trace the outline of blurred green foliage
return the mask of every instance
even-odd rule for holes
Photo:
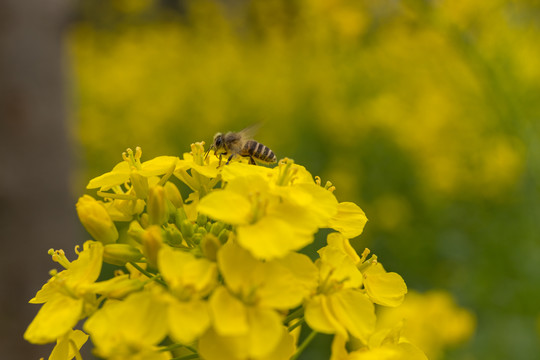
[[[204,140],[209,144],[215,132],[239,129],[257,123],[263,124],[256,139],[272,148],[279,158],[290,157],[337,187],[337,196],[360,204],[370,220],[364,234],[353,242],[359,250],[368,245],[391,270],[402,274],[410,288],[421,290],[443,288],[452,292],[460,304],[476,312],[479,323],[475,337],[466,345],[447,354],[447,359],[529,359],[540,353],[539,336],[536,328],[540,298],[540,242],[538,238],[540,154],[540,5],[533,1],[467,1],[463,0],[415,1],[338,0],[182,1],[124,0],[79,2],[77,20],[68,36],[74,83],[73,136],[79,141],[85,166],[77,178],[88,179],[112,168],[126,147],[142,146],[145,160],[158,155],[178,155],[189,150],[190,142]],[[84,181],[77,181],[77,195],[83,192]]]

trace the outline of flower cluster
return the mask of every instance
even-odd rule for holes
[[[273,359],[296,359],[317,333],[335,334],[332,359],[426,359],[422,352],[400,337],[399,327],[376,330],[375,304],[394,308],[403,301],[407,288],[400,275],[387,271],[367,248],[359,256],[348,240],[361,234],[367,219],[363,211],[352,202],[337,202],[331,182],[325,184],[288,158],[273,168],[249,165],[240,160],[221,166],[214,155],[205,157],[204,143],[195,143],[183,158],[163,156],[141,163],[141,148],[126,151],[121,162],[109,172],[91,180],[87,188],[96,189],[101,201],[87,194],[81,197],[76,206],[80,220],[93,239],[85,243],[76,260],[70,262],[62,250],[51,250],[52,259],[64,267],[62,271],[52,271],[50,279],[30,302],[44,304],[24,335],[26,340],[38,344],[57,342],[50,359],[80,358],[79,348],[91,337],[96,356],[109,359],[205,359],[210,360]],[[297,251],[311,243],[320,228],[333,229],[315,261]],[[113,278],[100,278],[103,262],[117,267]],[[299,336],[301,327],[310,327],[311,333],[303,339]],[[187,197],[178,188],[191,190]],[[83,320],[82,330],[74,329]]]

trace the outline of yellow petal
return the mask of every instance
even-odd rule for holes
[[[403,301],[404,297],[407,292],[407,287],[403,279],[399,274],[392,272],[388,273],[384,271],[381,264],[374,265],[366,271],[364,275],[365,279],[364,284],[367,294],[371,299],[374,302],[381,305],[394,307],[400,305]]]
[[[210,310],[212,317],[214,328],[219,335],[226,336],[245,335],[249,330],[246,309],[243,303],[229,293],[229,291],[224,287],[220,287],[215,290],[210,299]]]
[[[349,338],[345,328],[335,316],[329,307],[329,298],[325,295],[317,295],[307,301],[305,308],[305,319],[310,328],[319,332],[330,334],[338,334],[347,339]]]
[[[338,208],[337,214],[330,219],[329,226],[330,227],[342,233],[345,237],[350,239],[360,235],[363,231],[364,227],[368,220],[363,210],[355,204],[351,202],[343,202],[338,204],[337,210]]]
[[[261,273],[258,268],[263,264],[256,259],[246,250],[229,240],[226,244],[221,247],[218,253],[218,262],[221,273],[224,278],[228,288],[237,293],[241,292],[242,288],[251,287],[260,283],[262,279],[257,279],[257,274]]]
[[[184,251],[176,250],[167,246],[163,246],[160,250],[158,256],[158,267],[162,276],[176,294],[193,295],[200,297],[205,296],[214,288],[217,283],[217,268],[216,264],[204,258],[198,259],[192,254]]]
[[[248,350],[248,354],[250,358],[257,358],[268,355],[273,351],[278,344],[282,336],[282,330],[283,326],[279,315],[273,310],[256,307],[250,307],[247,312],[248,316],[249,330],[246,343]]]
[[[300,249],[313,241],[313,233],[308,233],[300,232],[292,224],[278,218],[266,216],[261,219],[256,223],[251,225],[240,226],[237,230],[239,244],[243,247],[251,252],[256,258],[263,259],[270,259],[282,257],[291,251]]]
[[[352,259],[354,264],[358,264],[360,258],[353,247],[351,245],[349,240],[343,234],[338,232],[333,232],[335,233],[330,233],[327,237],[327,242],[329,247],[335,247],[340,249],[348,255]]]
[[[346,289],[333,294],[329,298],[330,306],[338,321],[356,338],[366,341],[375,328],[375,323],[376,319],[373,304],[366,295],[358,291],[349,289]]]
[[[70,360],[74,358],[76,354],[73,344],[74,344],[78,351],[85,344],[89,337],[90,336],[79,330],[71,330],[60,339],[59,338],[56,345],[53,349],[50,356],[49,355],[49,360]]]
[[[104,247],[100,242],[92,241],[87,241],[83,246],[83,251],[80,252],[78,259],[72,262],[66,273],[66,280],[67,286],[76,289],[80,286],[85,286],[94,282],[98,279],[101,271]]]
[[[89,184],[87,185],[87,189],[101,188],[103,190],[107,190],[114,186],[119,185],[124,183],[128,180],[131,171],[130,166],[127,161],[122,161],[115,166],[112,171],[99,176],[90,180]]]
[[[247,355],[246,336],[224,336],[220,335],[212,328],[211,328],[203,334],[199,340],[198,345],[199,353],[204,360],[240,360],[247,359]]]
[[[251,212],[251,204],[247,198],[235,192],[224,190],[215,190],[200,200],[197,208],[199,212],[205,214],[213,219],[222,221],[226,223],[234,225],[245,224],[248,222]]]
[[[156,345],[163,340],[167,333],[167,315],[165,303],[155,294],[146,291],[132,294],[122,301],[107,301],[104,306],[94,313],[84,324],[84,330],[89,333],[98,352],[103,357],[109,357],[116,353],[122,353]]]
[[[208,327],[210,323],[209,311],[208,308],[207,303],[201,300],[194,300],[189,302],[173,301],[169,304],[168,311],[168,320],[170,332],[174,340],[184,344],[188,344],[192,342],[202,334]]]
[[[274,348],[271,353],[256,360],[289,360],[296,350],[295,341],[294,337],[287,331],[285,327],[282,327],[282,334],[279,343]]]
[[[256,176],[268,181],[272,173],[272,169],[262,166],[255,166],[238,162],[234,162],[224,167],[222,171],[222,176],[223,180],[229,183],[238,178],[245,177],[251,177]]]
[[[362,285],[363,277],[361,272],[348,254],[336,247],[326,246],[318,251],[320,258],[320,275],[321,279],[331,279],[339,283],[343,283],[344,287],[349,288],[358,288]]]
[[[259,306],[283,310],[287,310],[300,305],[305,298],[316,289],[318,282],[318,272],[316,267],[311,260],[307,256],[296,253],[291,253],[282,259],[277,259],[264,263],[265,271],[265,276],[264,281],[258,289],[257,294],[259,298]]]
[[[43,344],[52,342],[64,335],[75,326],[81,315],[83,307],[83,299],[76,299],[66,296],[58,295],[43,305],[34,319],[27,329],[24,334],[24,338],[28,341],[35,344]]]
[[[170,156],[159,156],[155,158],[145,162],[141,164],[142,170],[139,172],[146,177],[162,175],[170,171],[171,173],[176,166],[176,164],[179,159],[178,157]]]

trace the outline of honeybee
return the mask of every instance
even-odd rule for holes
[[[211,149],[215,149],[215,155],[219,157],[220,161],[219,164],[221,165],[222,156],[228,156],[227,165],[235,156],[249,157],[249,163],[254,165],[256,164],[255,159],[260,162],[267,164],[275,163],[277,160],[275,155],[271,149],[264,145],[252,139],[252,137],[255,131],[254,127],[252,126],[238,132],[216,133],[213,139],[213,142],[208,151],[206,157]]]

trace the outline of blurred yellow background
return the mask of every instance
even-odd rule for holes
[[[71,183],[74,198],[83,195],[87,180],[110,170],[127,147],[142,146],[144,161],[159,155],[182,155],[192,142],[204,140],[209,145],[215,132],[236,131],[254,124],[262,124],[255,139],[270,147],[279,158],[289,157],[336,186],[336,196],[342,201],[353,201],[363,208],[369,220],[363,235],[352,241],[356,249],[371,248],[388,270],[400,273],[410,288],[420,292],[443,288],[459,306],[470,310],[476,320],[466,316],[463,339],[444,351],[433,350],[433,359],[533,359],[540,355],[540,241],[539,236],[540,112],[540,4],[529,0],[466,1],[462,0],[235,0],[208,1],[156,0],[79,0],[74,7],[72,24],[66,32],[70,139],[76,144],[76,165]],[[329,340],[306,352],[303,359],[327,359]],[[441,329],[459,328],[459,324],[440,324]],[[441,316],[431,326],[446,320]]]

